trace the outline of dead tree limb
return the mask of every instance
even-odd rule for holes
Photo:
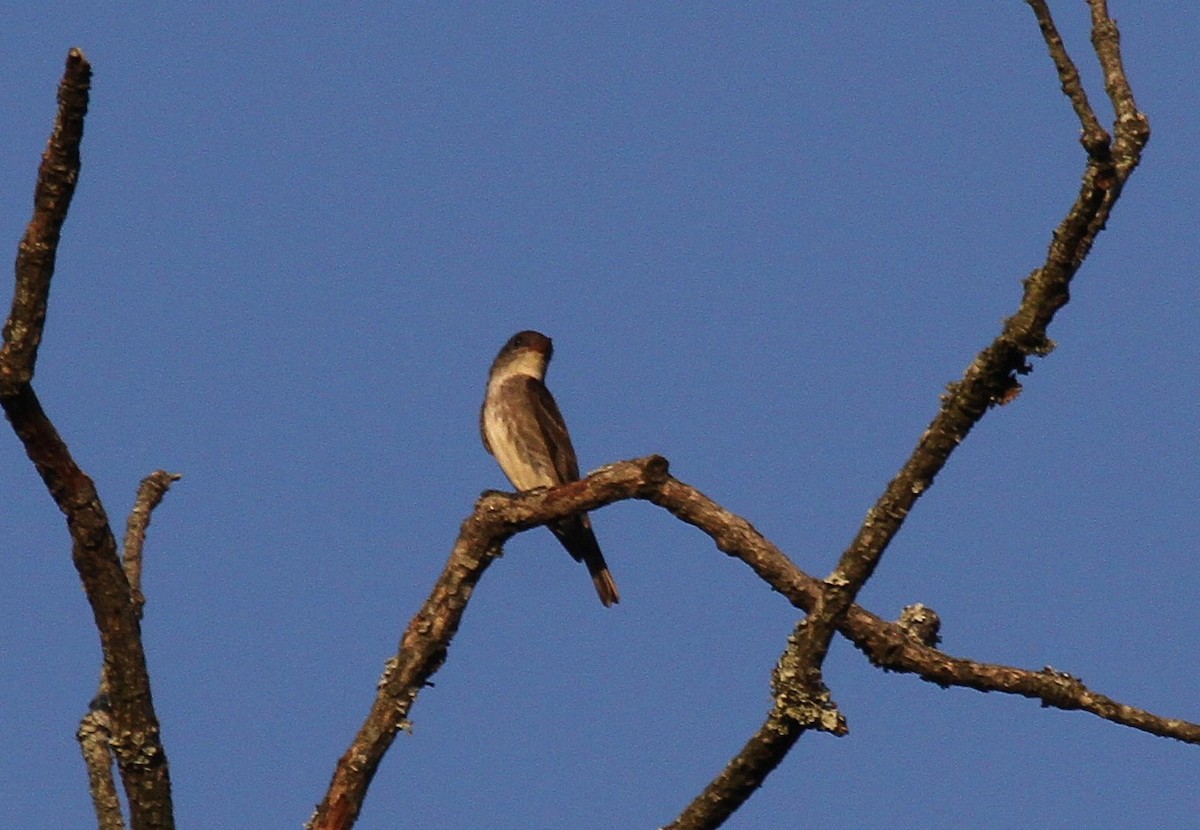
[[[1104,225],[1128,177],[1136,167],[1149,136],[1148,120],[1138,111],[1121,62],[1117,28],[1108,15],[1105,0],[1090,0],[1093,26],[1092,42],[1106,76],[1106,90],[1117,116],[1114,126],[1115,142],[1103,131],[1082,89],[1077,72],[1056,31],[1044,0],[1030,0],[1065,92],[1082,124],[1082,143],[1088,155],[1078,198],[1055,230],[1046,261],[1024,281],[1024,296],[1015,314],[1006,320],[1001,334],[973,360],[962,378],[948,387],[939,412],[919,440],[911,456],[868,513],[861,528],[816,597],[815,604],[793,633],[775,674],[775,703],[761,728],[704,791],[668,826],[674,830],[696,830],[719,827],[764,781],[803,733],[814,727],[841,734],[845,726],[821,680],[821,668],[833,637],[917,500],[926,492],[953,452],[992,406],[1009,402],[1020,391],[1019,376],[1030,372],[1029,358],[1047,355],[1054,347],[1046,332],[1057,311],[1068,303],[1070,283]]]
[[[58,93],[58,116],[38,173],[33,216],[18,249],[13,306],[3,329],[4,344],[0,349],[0,405],[59,509],[64,513],[72,541],[72,558],[90,604],[100,639],[107,693],[104,697],[110,743],[119,767],[134,830],[174,827],[168,766],[153,705],[137,609],[109,521],[92,481],[78,466],[39,401],[32,386],[38,347],[41,342],[57,248],[80,170],[80,148],[90,86],[91,68],[81,50],[71,49]]]

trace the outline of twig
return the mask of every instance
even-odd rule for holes
[[[1119,45],[1120,36],[1116,24],[1109,16],[1106,0],[1089,0],[1093,22],[1092,43],[1104,73],[1106,93],[1113,105],[1116,115],[1116,138],[1113,156],[1120,172],[1119,180],[1122,184],[1140,160],[1140,156],[1149,139],[1150,131],[1148,119],[1138,109],[1124,68]]]
[[[1081,142],[1090,155],[1097,152],[1107,153],[1110,140],[1108,133],[1101,125],[1089,101],[1077,68],[1066,50],[1065,45],[1057,29],[1045,0],[1027,0],[1033,11],[1059,76],[1062,91],[1071,103],[1082,126]]]
[[[123,565],[137,614],[140,620],[146,599],[141,589],[142,555],[146,532],[150,522],[152,512],[161,502],[171,485],[183,477],[179,474],[158,470],[145,477],[140,483],[133,507],[128,518],[122,556]]]

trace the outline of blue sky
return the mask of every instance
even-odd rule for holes
[[[95,70],[81,181],[64,235],[35,387],[121,529],[139,478],[159,466],[185,475],[155,515],[147,551],[145,636],[182,827],[299,827],[367,709],[383,663],[430,587],[479,491],[506,483],[478,440],[477,414],[489,361],[513,331],[537,327],[556,340],[549,382],[571,427],[583,469],[656,451],[677,475],[751,521],[811,574],[825,575],[936,410],[939,393],[996,333],[1075,193],[1083,163],[1077,126],[1025,3],[983,4],[654,4],[408,3],[365,7],[58,4],[9,13],[0,40],[0,235],[16,254],[67,48],[81,46]],[[1072,672],[1098,691],[1159,713],[1197,721],[1197,463],[1197,172],[1196,11],[1190,3],[1112,1],[1136,95],[1154,130],[1148,152],[1050,332],[1060,348],[1036,366],[1017,402],[988,415],[920,502],[861,599],[885,617],[918,600],[940,612],[947,652],[987,661]],[[798,613],[700,534],[645,503],[621,503],[592,517],[624,600],[603,610],[585,575],[541,528],[515,538],[483,581],[447,660],[378,773],[359,827],[653,828],[670,820],[757,728],[769,705],[769,675]],[[846,738],[809,735],[728,827],[850,827],[1191,826],[1199,809],[1195,749],[1019,699],[932,687],[909,676],[882,674],[842,641],[827,662],[827,679],[852,731]],[[0,448],[0,696],[5,702],[0,800],[27,827],[88,826],[92,815],[73,733],[98,679],[98,647],[61,518],[11,434]],[[1104,104],[1080,2],[1051,4],[1098,107]]]

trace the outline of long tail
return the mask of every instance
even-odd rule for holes
[[[587,515],[583,514],[550,525],[550,529],[569,553],[578,561],[584,562],[592,578],[597,594],[606,608],[619,602],[619,593],[599,546]]]
[[[618,591],[614,580],[602,557],[595,561],[590,558],[585,561],[600,600],[607,608],[620,601]]]

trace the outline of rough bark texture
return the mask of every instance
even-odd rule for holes
[[[407,719],[416,697],[442,665],[480,577],[513,534],[624,499],[645,499],[710,535],[718,549],[742,561],[803,613],[772,674],[773,706],[746,745],[678,817],[671,828],[716,828],[745,802],[808,729],[843,735],[848,728],[821,676],[823,663],[834,633],[848,637],[877,667],[916,674],[933,683],[1021,695],[1053,708],[1076,709],[1153,734],[1200,744],[1200,726],[1136,709],[1089,690],[1077,678],[1050,668],[1031,670],[971,661],[938,651],[936,612],[910,607],[899,622],[884,621],[854,603],[907,516],[958,446],[991,407],[1014,401],[1031,359],[1051,353],[1047,328],[1068,301],[1071,281],[1088,254],[1150,137],[1147,119],[1137,109],[1121,63],[1117,30],[1103,0],[1091,0],[1092,41],[1116,118],[1110,135],[1093,111],[1044,1],[1029,0],[1064,91],[1080,122],[1086,161],[1077,198],[1053,234],[1046,258],[1025,280],[1022,300],[997,337],[974,357],[961,378],[948,386],[937,412],[908,459],[871,509],[832,573],[822,581],[806,574],[749,523],[669,474],[666,460],[656,456],[613,464],[576,483],[517,495],[485,492],[461,528],[444,570],[388,660],[371,709],[334,771],[329,788],[308,826],[328,830],[353,826],[379,764]],[[123,827],[110,764],[116,758],[134,829],[173,827],[170,782],[140,636],[142,548],[151,513],[177,476],[159,470],[143,481],[128,526],[122,555],[91,479],[79,468],[39,402],[32,384],[59,239],[80,169],[80,145],[90,83],[90,67],[81,52],[72,49],[60,87],[58,117],[39,171],[32,219],[18,251],[14,297],[0,349],[0,403],[52,497],[66,518],[75,563],[94,615],[103,654],[100,693],[79,729],[100,827]]]
[[[0,349],[0,405],[67,523],[72,543],[72,558],[93,612],[103,654],[102,683],[106,693],[97,701],[106,716],[107,739],[116,757],[130,810],[130,824],[136,830],[173,827],[170,778],[152,700],[139,623],[140,612],[121,561],[108,518],[91,479],[77,466],[65,443],[42,408],[31,383],[43,329],[58,243],[80,170],[80,150],[92,71],[82,51],[71,49],[58,93],[59,106],[55,126],[42,160],[36,185],[34,213],[18,251],[13,305],[3,330],[4,344]],[[98,808],[112,797],[92,791]]]

